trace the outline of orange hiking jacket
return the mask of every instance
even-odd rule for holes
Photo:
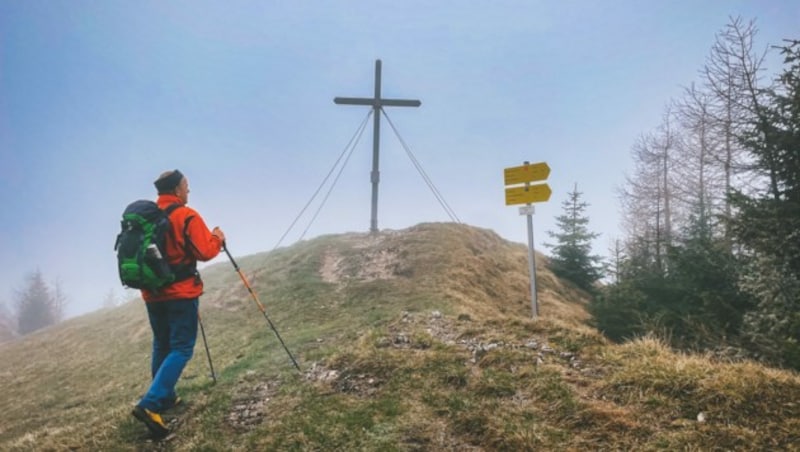
[[[169,217],[172,229],[166,238],[166,248],[167,260],[171,265],[188,264],[210,260],[217,256],[220,251],[222,244],[221,240],[210,231],[201,216],[193,208],[183,205],[173,211]],[[198,298],[203,292],[203,284],[198,273],[195,277],[180,280],[157,291],[141,290],[143,299],[147,302],[155,302],[169,300]],[[158,208],[165,209],[175,203],[181,204],[180,198],[172,194],[160,194],[157,200]]]

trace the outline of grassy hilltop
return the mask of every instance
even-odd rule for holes
[[[611,344],[587,324],[586,295],[553,277],[541,256],[536,260],[541,319],[531,320],[526,246],[505,241],[490,231],[454,224],[422,224],[405,230],[323,236],[269,253],[236,258],[303,372],[297,372],[228,261],[203,269],[207,292],[201,299],[201,313],[219,382],[212,384],[201,337],[177,390],[186,403],[165,416],[174,433],[162,442],[150,441],[144,427],[128,414],[149,383],[150,328],[140,301],[86,315],[0,346],[0,450],[421,450],[800,450],[800,376],[750,363],[724,363],[705,357],[673,353],[656,340],[642,339],[621,345]]]

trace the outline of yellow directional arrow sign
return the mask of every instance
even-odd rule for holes
[[[512,185],[530,182],[546,180],[550,173],[550,168],[546,162],[540,162],[516,167],[504,168],[505,185]]]
[[[506,205],[527,204],[527,203],[544,202],[548,201],[552,193],[549,184],[543,184],[530,185],[529,187],[522,186],[506,188],[505,193],[506,201]]]

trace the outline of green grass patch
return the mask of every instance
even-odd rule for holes
[[[202,268],[207,292],[201,299],[201,311],[218,382],[212,385],[201,339],[177,389],[187,404],[166,416],[176,433],[162,444],[148,441],[144,428],[129,412],[149,384],[150,330],[141,301],[80,317],[0,347],[0,393],[0,450],[432,450],[790,450],[800,443],[800,376],[750,363],[724,364],[698,356],[676,354],[657,341],[646,339],[622,345],[610,344],[580,320],[586,318],[580,293],[541,267],[542,317],[530,320],[525,246],[506,242],[490,231],[454,224],[422,224],[401,232],[324,236],[272,252],[237,258],[276,328],[303,369],[299,373],[228,261]]]

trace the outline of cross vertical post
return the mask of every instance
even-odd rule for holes
[[[373,150],[372,169],[370,179],[372,188],[371,203],[370,233],[378,233],[377,213],[378,207],[378,187],[380,178],[379,165],[380,129],[380,118],[381,114],[380,110],[381,84],[381,72],[382,64],[380,60],[376,60],[375,67],[375,75],[374,98],[376,101],[373,107]]]
[[[379,163],[380,135],[380,118],[382,107],[387,106],[419,107],[422,103],[418,100],[396,99],[385,99],[381,97],[381,70],[382,64],[380,59],[375,61],[375,73],[374,98],[357,98],[335,97],[333,101],[337,104],[352,105],[363,105],[370,106],[374,109],[373,128],[373,156],[372,169],[370,177],[372,189],[370,233],[378,233],[378,228],[377,212],[378,206],[378,185],[380,180]]]

